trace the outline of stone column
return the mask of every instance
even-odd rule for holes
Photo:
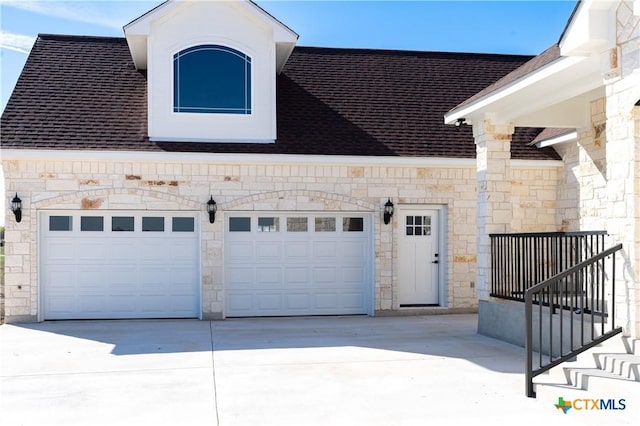
[[[640,247],[640,138],[635,129],[638,125],[634,122],[632,109],[633,105],[628,105],[626,93],[630,88],[618,83],[607,86],[607,202],[608,206],[607,223],[607,230],[611,236],[612,244],[623,243],[623,249],[616,273],[616,325],[625,327],[625,334],[638,337],[640,329],[638,322],[638,299],[640,260],[638,256]]]
[[[616,281],[616,325],[625,327],[625,334],[640,338],[640,104],[640,15],[640,10],[634,10],[632,2],[621,2],[616,13],[616,54],[610,66],[617,66],[615,73],[607,73],[602,76],[607,80],[606,93],[606,146],[607,168],[607,229],[614,243],[623,243],[622,261],[617,262]]]
[[[473,128],[477,154],[477,207],[476,211],[477,247],[477,295],[479,300],[489,300],[489,295],[491,288],[491,262],[489,233],[506,233],[510,231],[510,224],[512,217],[512,207],[510,202],[511,186],[510,159],[510,145],[514,129],[513,125],[499,124],[494,124],[488,118],[483,121],[474,123]]]

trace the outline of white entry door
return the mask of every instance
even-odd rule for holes
[[[401,307],[438,305],[439,301],[438,283],[438,274],[440,259],[438,235],[439,228],[438,224],[439,218],[439,210],[411,210],[403,209],[400,213],[399,261],[399,303]]]

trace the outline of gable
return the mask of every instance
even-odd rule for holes
[[[187,2],[169,1],[124,27],[125,33],[137,69],[146,68],[148,77],[148,135],[152,141],[235,142],[272,143],[276,137],[275,74],[286,60],[298,36],[251,2],[240,0],[222,2],[198,1]]]

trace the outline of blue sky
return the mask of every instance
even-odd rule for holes
[[[557,42],[576,4],[575,0],[521,1],[348,1],[256,0],[257,4],[300,35],[298,45],[307,46],[371,48],[435,51],[523,54],[536,55]],[[28,53],[38,33],[73,34],[111,36],[123,36],[122,26],[159,4],[161,0],[118,1],[114,0],[72,1],[58,1],[0,0],[0,38],[1,84],[0,102],[3,111],[27,57]],[[0,193],[4,193],[3,179],[0,179]],[[0,212],[0,225],[5,223]]]

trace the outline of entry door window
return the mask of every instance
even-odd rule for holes
[[[406,216],[406,236],[431,236],[431,216]]]

